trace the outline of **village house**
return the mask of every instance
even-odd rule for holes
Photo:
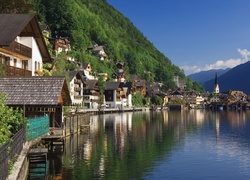
[[[47,62],[51,62],[51,58],[45,43],[44,38],[35,15],[29,14],[0,14],[0,62],[4,71],[7,76],[36,76],[40,74],[42,70],[43,63]]]
[[[47,40],[48,40],[49,37],[50,39],[51,35],[51,30],[49,26],[45,24],[41,24],[43,25],[40,25],[40,30],[41,28],[42,33]]]
[[[81,74],[84,80],[97,80],[96,74],[94,75],[91,74],[92,68],[90,64],[91,63],[82,63],[82,66],[79,71]]]
[[[112,76],[115,82],[125,82],[126,78],[125,76],[126,72],[124,63],[123,62],[120,62],[116,63],[116,65],[117,69],[118,67],[118,72],[112,74]]]
[[[174,81],[178,89],[179,87],[180,90],[184,90],[186,86],[186,84],[185,80],[180,79],[179,75],[176,73],[175,73],[174,77]]]
[[[82,106],[83,102],[83,87],[84,82],[82,78],[82,76],[79,71],[69,71],[70,82],[69,83],[70,96],[72,101],[72,105],[78,105]]]
[[[101,104],[100,99],[100,92],[98,84],[98,80],[94,79],[88,79],[84,81],[83,92],[83,96],[84,106],[88,107],[89,108],[98,108],[99,104]]]
[[[70,49],[70,42],[67,37],[63,37],[59,36],[61,37],[56,36],[55,38],[49,38],[50,43],[53,45],[53,49],[55,50],[56,54],[59,54],[63,52],[68,53],[66,52],[70,51],[71,47]]]
[[[92,54],[100,57],[100,60],[106,60],[104,59],[108,56],[107,55],[104,50],[104,46],[96,44],[95,45],[88,47],[88,50],[92,52]]]
[[[133,81],[132,90],[133,93],[141,93],[145,96],[147,92],[146,85],[146,81],[147,80],[143,79],[137,75],[130,75],[130,79],[134,80]]]
[[[123,86],[122,88],[121,82],[106,82],[105,85],[105,93],[104,91],[105,97],[105,102],[109,107],[114,108],[121,108],[126,105],[123,103],[125,102],[124,100],[126,97],[125,91],[123,91]]]
[[[49,116],[50,122],[50,127],[62,127],[64,114],[63,110],[63,106],[71,104],[71,100],[68,88],[65,77],[60,77],[38,76],[32,77],[4,77],[0,78],[0,92],[7,96],[6,104],[11,107],[18,108],[22,109],[25,117],[28,118],[33,118],[45,116]]]

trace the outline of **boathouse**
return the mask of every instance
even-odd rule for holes
[[[6,104],[11,107],[18,108],[22,109],[25,117],[28,118],[35,118],[43,116],[49,116],[50,127],[62,127],[63,119],[63,105],[70,105],[71,101],[69,92],[65,77],[33,76],[29,77],[4,77],[0,78],[0,92],[7,96]]]

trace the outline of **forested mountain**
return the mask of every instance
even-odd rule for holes
[[[157,81],[161,81],[168,86],[174,86],[173,77],[174,73],[178,73],[181,78],[185,78],[185,77],[181,70],[153,46],[139,30],[126,18],[104,0],[60,0],[60,2],[55,0],[46,1],[38,0],[33,0],[39,21],[40,21],[49,25],[52,31],[52,36],[58,35],[59,36],[69,37],[74,48],[78,60],[91,63],[95,71],[100,72],[109,71],[110,69],[115,70],[112,66],[119,61],[126,62],[128,73],[140,75],[148,80],[153,78]],[[89,58],[86,48],[94,44],[104,45],[108,58],[113,61],[112,65]],[[144,72],[151,72],[150,74]]]
[[[176,87],[173,78],[175,73],[178,74],[181,79],[186,79],[184,73],[163,54],[158,50],[154,46],[133,24],[129,19],[124,16],[104,0],[34,0],[5,1],[4,8],[0,8],[1,13],[24,13],[31,12],[37,14],[38,19],[41,23],[49,25],[52,32],[52,37],[58,36],[67,37],[71,40],[71,46],[73,50],[70,55],[75,57],[77,61],[90,63],[94,72],[107,72],[110,78],[112,73],[116,72],[115,63],[118,62],[124,62],[126,67],[127,74],[136,74],[144,78],[149,81],[156,81],[163,82],[165,86],[163,87],[171,88]],[[108,56],[109,61],[101,61],[91,55],[87,50],[88,47],[95,44],[103,45]],[[189,86],[193,84],[189,81]]]
[[[225,69],[218,69],[214,70],[216,69],[205,71],[203,71],[196,73],[188,75],[187,77],[192,79],[192,80],[202,84],[205,82],[215,78],[215,76],[216,72],[218,76],[220,76],[225,73],[229,71],[231,69],[229,68]]]
[[[230,70],[222,75],[218,77],[219,89],[220,87],[220,92],[226,92],[230,90],[237,90],[242,91],[247,94],[250,95],[249,77],[248,77],[250,66],[250,62],[248,62],[243,64],[242,64],[235,67]],[[206,90],[212,92],[214,87],[214,79],[211,80],[204,83],[204,86]]]

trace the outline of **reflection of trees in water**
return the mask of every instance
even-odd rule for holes
[[[180,111],[146,112],[125,113],[117,114],[109,114],[98,116],[94,116],[90,118],[91,127],[89,132],[85,134],[80,134],[73,136],[73,139],[69,138],[66,142],[66,150],[62,158],[63,167],[70,167],[70,172],[78,173],[78,177],[91,179],[95,178],[118,179],[139,179],[146,170],[155,165],[153,164],[162,157],[167,157],[177,146],[182,145],[181,141],[189,134],[198,133],[205,128],[209,131],[213,131],[219,134],[221,130],[220,123],[227,124],[228,127],[234,127],[231,121],[245,122],[247,117],[249,118],[249,112],[243,112],[238,113],[228,112],[218,112],[202,110],[183,110]]]

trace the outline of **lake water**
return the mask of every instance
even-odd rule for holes
[[[80,133],[67,138],[65,148],[63,152],[58,151],[49,154],[49,175],[51,179],[61,179],[65,180],[74,179],[112,179],[116,180],[139,179],[169,179],[212,180],[233,179],[231,180],[250,179],[250,111],[220,111],[198,110],[185,110],[181,111],[147,112],[124,113],[118,114],[109,114],[98,116],[92,116],[90,120],[90,127],[88,132]]]

